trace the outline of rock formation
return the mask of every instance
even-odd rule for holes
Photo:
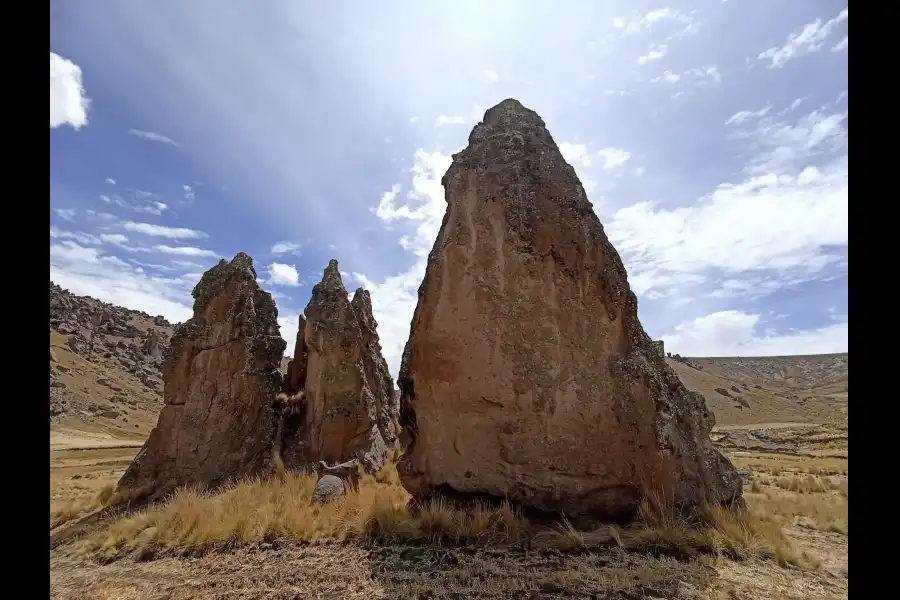
[[[307,436],[307,456],[308,460],[341,463],[357,456],[369,472],[377,470],[384,464],[389,447],[396,442],[396,408],[393,401],[393,383],[382,355],[368,292],[358,288],[351,302],[341,279],[336,260],[331,260],[320,283],[316,284],[306,311],[305,341],[307,357],[305,380],[305,432]]]
[[[119,482],[120,488],[144,493],[149,500],[158,499],[178,486],[193,484],[215,487],[235,477],[263,472],[271,467],[276,420],[273,404],[281,382],[279,366],[286,345],[279,333],[276,308],[270,294],[259,289],[251,257],[240,252],[230,263],[224,260],[204,274],[192,293],[194,298],[193,317],[176,329],[163,365],[165,403],[156,427]]]
[[[730,462],[715,450],[708,436],[714,420],[701,395],[687,391],[659,354],[637,320],[637,299],[630,290],[620,257],[609,241],[572,167],[566,163],[539,115],[512,99],[488,110],[442,179],[448,208],[428,261],[399,375],[401,424],[411,441],[398,466],[404,487],[417,498],[438,494],[506,498],[526,507],[575,517],[631,515],[648,489],[669,493],[685,507],[712,500],[731,501],[741,495],[741,480]]]

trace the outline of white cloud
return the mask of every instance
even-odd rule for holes
[[[274,244],[271,248],[270,252],[274,255],[278,255],[290,253],[296,253],[302,248],[301,244],[291,242],[283,241]]]
[[[811,330],[780,333],[770,330],[761,329],[764,324],[759,314],[750,314],[735,310],[728,310],[707,315],[678,325],[662,336],[668,351],[686,356],[778,356],[846,352],[848,348],[848,323],[844,321]]]
[[[632,286],[639,295],[654,289],[661,293],[677,285],[702,282],[712,268],[731,276],[770,273],[778,280],[796,283],[821,277],[826,267],[846,268],[844,258],[836,248],[848,245],[848,165],[846,153],[841,153],[841,140],[847,137],[841,120],[815,111],[791,123],[763,118],[745,133],[759,149],[759,153],[747,162],[745,179],[737,183],[725,183],[693,205],[676,208],[664,208],[649,202],[640,202],[618,210],[606,227],[608,234],[625,261]],[[677,279],[687,275],[695,279],[686,281]],[[753,117],[744,117],[735,121],[748,122]],[[731,294],[739,290],[732,285]]]
[[[268,282],[274,285],[291,286],[299,286],[299,275],[297,270],[294,265],[274,262],[268,265]]]
[[[121,224],[125,230],[156,237],[164,237],[172,239],[204,239],[209,236],[204,232],[188,228],[172,227],[147,223],[141,223],[128,221]]]
[[[559,144],[559,149],[566,161],[575,166],[586,168],[591,167],[595,160],[599,160],[603,169],[608,170],[615,169],[625,164],[629,159],[631,155],[628,151],[622,149],[611,147],[602,148],[595,151],[589,151],[587,145],[567,142],[563,142]]]
[[[181,280],[147,276],[142,269],[136,268],[113,256],[105,255],[99,248],[87,248],[71,241],[64,241],[58,244],[50,244],[50,279],[55,283],[77,294],[91,296],[113,304],[144,311],[152,315],[162,315],[172,322],[181,322],[191,317],[191,310],[188,306],[192,285]]]
[[[128,243],[128,239],[125,235],[121,234],[110,234],[104,233],[99,236],[101,241],[112,244],[119,245],[123,245]]]
[[[405,203],[396,203],[403,187],[396,183],[390,191],[383,194],[375,212],[379,218],[389,223],[400,220],[407,221],[415,226],[415,230],[399,240],[400,245],[416,257],[412,266],[404,272],[388,277],[379,284],[360,272],[351,274],[372,295],[373,311],[376,320],[384,355],[395,377],[398,373],[403,349],[409,334],[409,326],[417,301],[417,290],[424,275],[428,255],[439,230],[446,208],[443,188],[440,181],[452,161],[451,156],[440,152],[427,152],[419,148],[414,155],[411,188],[405,196]]]
[[[622,149],[611,147],[602,148],[595,151],[590,151],[587,145],[568,142],[563,142],[558,145],[561,153],[566,161],[574,167],[586,193],[590,194],[597,189],[598,183],[592,176],[592,168],[596,165],[600,166],[605,172],[610,172],[623,166],[630,158],[631,154],[627,151]]]
[[[74,223],[76,213],[75,209],[71,208],[63,209],[57,208],[53,209],[55,213],[63,219]]]
[[[756,111],[743,110],[736,113],[729,118],[725,123],[727,125],[740,125],[749,120],[754,118],[758,119],[768,114],[772,107],[770,105]]]
[[[86,209],[85,214],[89,220],[96,221],[112,221],[116,220],[116,217],[110,213],[98,212],[91,209]]]
[[[670,285],[672,275],[690,273],[701,275],[712,267],[731,274],[763,269],[787,273],[798,272],[810,278],[840,259],[828,247],[848,244],[848,194],[846,165],[837,164],[825,170],[795,177],[771,175],[753,177],[739,184],[724,184],[697,205],[674,209],[659,208],[644,202],[618,210],[607,228],[610,238],[626,261],[636,293],[640,294],[654,287]]]
[[[843,51],[848,50],[849,46],[849,36],[845,36],[843,39],[830,49],[834,52],[839,52]]]
[[[663,82],[671,84],[677,83],[681,80],[681,76],[667,69],[662,75],[652,78],[651,82],[655,83],[659,82]]]
[[[168,209],[168,205],[159,201],[154,201],[145,205],[134,206],[133,208],[136,212],[154,215],[155,216],[160,216],[164,211]]]
[[[712,83],[717,83],[721,82],[721,74],[716,66],[706,65],[707,66],[694,67],[686,70],[680,73],[676,73],[666,69],[661,75],[651,78],[651,83],[660,83],[675,84],[683,81],[690,82],[700,86]]]
[[[189,185],[185,184],[181,187],[183,187],[184,196],[185,200],[190,201],[194,201],[196,194],[195,189]]]
[[[765,116],[767,112],[759,111],[744,111],[748,116],[735,125],[748,125],[734,131],[730,136],[735,139],[751,141],[759,150],[759,154],[747,165],[747,171],[753,173],[766,173],[782,171],[786,169],[803,169],[811,158],[819,155],[826,156],[846,155],[848,144],[848,131],[846,123],[848,119],[848,111],[827,113],[821,109],[815,109],[792,122]]]
[[[49,237],[51,238],[63,240],[73,240],[79,244],[84,245],[96,245],[101,243],[101,239],[94,235],[82,232],[73,232],[59,229],[55,227],[51,226],[49,230]]]
[[[625,35],[631,35],[653,30],[661,26],[673,26],[677,28],[665,39],[678,39],[697,31],[697,26],[692,12],[686,13],[666,7],[644,13],[634,12],[625,17],[617,17],[613,19],[612,24],[614,28],[620,31]]]
[[[597,154],[603,161],[603,168],[606,170],[611,170],[619,167],[625,164],[631,156],[629,152],[618,148],[608,147],[597,150]]]
[[[637,63],[642,65],[662,58],[666,56],[668,52],[668,46],[664,44],[660,45],[653,45],[646,54],[637,58]]]
[[[78,66],[69,60],[50,51],[50,127],[54,128],[68,124],[77,130],[87,124],[88,120],[87,114],[90,102],[86,96],[82,81],[82,71]]]
[[[165,245],[155,245],[152,250],[163,253],[182,256],[218,258],[218,255],[214,252],[209,250],[192,247],[173,247]]]
[[[279,325],[281,335],[287,343],[285,351],[285,356],[293,356],[299,327],[299,313],[291,313],[289,314],[280,314],[277,320]],[[273,291],[273,296],[276,294]]]
[[[107,178],[104,182],[110,185],[114,185],[116,184],[116,180],[111,178]]]
[[[157,142],[177,147],[181,146],[171,138],[155,132],[139,130],[133,128],[128,130],[129,134],[145,140]]]
[[[845,8],[835,17],[823,23],[822,19],[818,18],[790,34],[782,47],[771,47],[759,54],[756,59],[769,61],[768,68],[781,68],[791,60],[817,51],[822,48],[826,40],[839,26],[849,18],[849,9]]]
[[[484,69],[482,72],[483,77],[490,83],[495,83],[499,81],[499,76],[497,72],[490,69]]]
[[[450,116],[442,114],[437,117],[434,124],[436,128],[448,125],[466,125],[473,126],[480,121],[483,115],[484,111],[479,105],[474,105],[469,115],[454,115]]]

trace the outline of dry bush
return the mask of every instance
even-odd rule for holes
[[[802,493],[769,489],[762,493],[746,493],[746,498],[753,511],[765,518],[781,522],[790,522],[810,528],[848,535],[849,499],[842,494],[824,493]]]
[[[89,537],[83,544],[89,550],[109,550],[136,545],[139,534],[149,528],[155,528],[155,544],[170,547],[186,546],[201,547],[229,542],[245,542],[286,537],[313,542],[355,539],[366,541],[417,541],[431,543],[501,545],[522,541],[527,525],[507,503],[495,508],[480,504],[461,510],[439,498],[425,503],[413,514],[406,508],[410,497],[400,485],[393,461],[373,477],[363,476],[358,492],[349,492],[341,502],[316,506],[310,503],[315,483],[315,476],[282,473],[273,478],[244,480],[214,494],[191,488],[179,490],[163,505],[114,520],[109,526]]]
[[[115,489],[114,485],[110,483],[105,485],[93,495],[72,497],[64,499],[50,499],[50,526],[51,530],[81,515],[105,506],[113,497]]]
[[[341,502],[318,506],[310,504],[316,477],[283,472],[268,479],[247,479],[215,494],[188,488],[178,491],[163,505],[113,519],[104,527],[79,542],[83,551],[110,553],[151,543],[159,547],[205,548],[222,544],[269,540],[282,537],[314,542],[354,540],[363,543],[425,543],[433,545],[502,546],[525,544],[533,548],[579,551],[613,547],[659,555],[686,556],[713,554],[739,558],[771,558],[783,565],[808,565],[782,533],[779,523],[766,513],[714,507],[704,511],[694,523],[685,520],[672,501],[659,494],[648,494],[640,509],[638,522],[628,527],[605,526],[591,531],[581,531],[564,518],[556,528],[538,528],[519,515],[507,502],[497,506],[480,503],[460,507],[437,497],[409,511],[409,496],[401,486],[393,460],[373,476],[362,476],[358,492],[349,492]]]
[[[641,505],[636,523],[629,527],[604,526],[590,532],[580,531],[565,520],[554,530],[540,532],[533,538],[532,546],[565,550],[591,550],[606,547],[617,547],[627,550],[656,554],[693,557],[705,554],[725,556],[735,559],[766,558],[774,559],[782,566],[792,565],[815,568],[818,561],[812,557],[808,559],[797,552],[776,521],[748,510],[726,508],[718,506],[704,509],[692,521],[688,521],[670,498],[658,493],[648,493]]]
[[[820,477],[809,474],[792,474],[770,479],[759,475],[754,478],[745,497],[753,512],[764,518],[782,523],[790,523],[814,529],[834,532],[846,535],[848,531],[848,498],[849,492],[848,479],[835,476]]]

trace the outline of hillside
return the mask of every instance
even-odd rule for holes
[[[846,423],[848,396],[848,353],[834,355],[765,357],[688,358],[688,363],[666,359],[688,388],[705,396],[708,406],[715,415],[718,426],[759,424],[764,423]],[[698,365],[702,370],[689,365]]]
[[[50,449],[125,445],[140,445],[155,424],[162,402],[162,357],[175,327],[163,318],[107,304],[95,299],[71,294],[50,282]]]

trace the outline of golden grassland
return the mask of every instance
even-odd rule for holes
[[[284,538],[307,542],[352,542],[364,545],[404,544],[492,547],[520,546],[578,552],[604,548],[618,548],[661,555],[694,556],[708,554],[740,558],[774,559],[778,564],[815,569],[817,558],[797,550],[782,528],[786,523],[847,534],[847,479],[809,474],[772,475],[758,472],[746,490],[749,511],[734,511],[716,507],[706,510],[699,522],[689,523],[678,516],[674,506],[659,494],[650,494],[642,505],[637,522],[627,527],[608,525],[588,531],[578,530],[564,518],[555,528],[532,523],[508,504],[493,506],[482,504],[461,507],[437,498],[409,511],[409,496],[400,484],[393,460],[373,476],[363,475],[358,492],[349,492],[342,502],[325,505],[311,505],[315,476],[286,473],[264,479],[246,479],[213,494],[190,488],[177,491],[163,504],[130,514],[115,512],[116,497],[110,484],[93,493],[51,502],[51,528],[104,505],[113,507],[102,525],[73,543],[79,553],[112,557],[139,548],[147,552],[174,548],[202,550]]]

